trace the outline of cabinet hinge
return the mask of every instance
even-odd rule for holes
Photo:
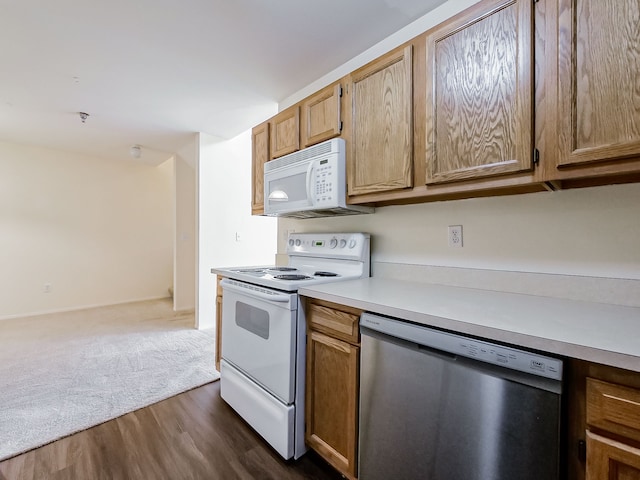
[[[536,148],[535,147],[533,154],[533,162],[535,166],[539,165],[540,157],[540,151]]]
[[[577,444],[577,450],[578,458],[581,462],[585,462],[586,460],[586,444],[585,440],[579,440]]]

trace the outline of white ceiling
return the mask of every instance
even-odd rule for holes
[[[142,144],[143,157],[167,158],[182,147],[194,131],[230,139],[268,117],[273,111],[274,105],[436,7],[445,0],[147,0],[0,0],[0,140],[59,149],[111,159],[130,160],[129,149],[132,144]],[[84,125],[79,118],[80,110],[90,115]]]

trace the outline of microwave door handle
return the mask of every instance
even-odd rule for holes
[[[312,179],[313,181],[313,172],[315,165],[315,161],[311,161],[307,169],[307,199],[310,201],[311,205],[315,205],[315,201],[312,190],[313,190]]]
[[[249,296],[272,302],[288,302],[290,298],[290,295],[274,293],[275,294],[268,294],[260,292],[255,290],[242,287],[231,283],[224,278],[221,282],[221,286],[225,289],[243,294]]]

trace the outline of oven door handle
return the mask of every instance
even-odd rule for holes
[[[248,288],[238,286],[232,283],[226,279],[221,280],[221,286],[225,289],[243,294],[249,296],[272,302],[288,302],[291,296],[289,294],[269,293],[269,294]]]

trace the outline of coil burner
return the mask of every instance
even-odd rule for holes
[[[313,278],[305,275],[295,274],[283,274],[281,275],[275,275],[274,278],[280,280],[306,280],[311,279]]]
[[[314,276],[321,277],[334,277],[338,276],[338,274],[333,272],[323,271],[316,271],[314,274]]]

